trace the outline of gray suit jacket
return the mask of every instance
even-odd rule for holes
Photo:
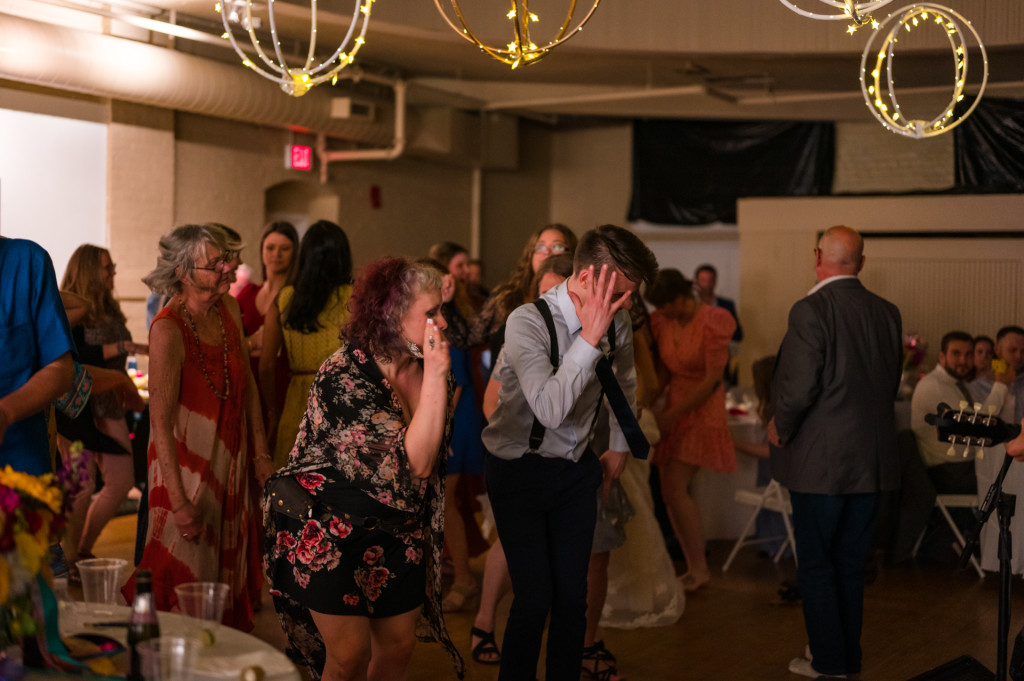
[[[899,488],[899,462],[895,439],[894,405],[902,370],[901,316],[896,306],[869,291],[855,278],[833,281],[795,304],[790,312],[788,329],[778,354],[771,389],[775,423],[783,447],[770,450],[774,477],[792,491],[830,495],[874,492]]]

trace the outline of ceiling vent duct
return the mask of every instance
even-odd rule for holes
[[[355,120],[369,122],[373,122],[376,117],[376,107],[374,104],[354,99],[351,97],[334,97],[331,101],[331,117],[334,119]]]
[[[35,21],[0,13],[0,78],[79,93],[258,124],[313,132],[375,146],[391,145],[393,141],[393,111],[384,111],[372,118],[338,118],[331,115],[334,97],[328,88],[314,89],[300,100],[284,96],[276,85],[256,79],[242,65],[217,62],[142,43]]]

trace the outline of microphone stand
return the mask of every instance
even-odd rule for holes
[[[1006,454],[996,479],[990,487],[982,504],[975,513],[976,521],[975,525],[965,538],[965,544],[961,553],[959,564],[962,569],[966,567],[972,555],[977,552],[981,531],[993,511],[997,510],[999,529],[998,551],[1000,583],[998,609],[997,644],[997,667],[994,681],[1005,681],[1007,677],[1008,642],[1010,619],[1011,589],[1011,563],[1012,553],[1010,524],[1015,510],[1016,496],[1004,493],[1002,488],[1003,482],[1013,458]]]

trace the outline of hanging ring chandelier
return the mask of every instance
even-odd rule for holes
[[[799,7],[790,0],[779,0],[785,6],[794,12],[808,18],[819,20],[853,20],[853,26],[848,32],[852,34],[856,28],[871,22],[871,12],[887,4],[893,0],[875,0],[868,2],[856,2],[852,0],[820,0],[821,3],[834,9],[841,10],[837,13],[817,13],[808,11]]]
[[[981,99],[987,83],[988,75],[987,53],[978,33],[964,17],[950,8],[930,3],[919,3],[886,18],[879,30],[873,33],[862,55],[860,82],[866,105],[885,128],[895,133],[918,139],[936,136],[953,129],[972,113]],[[896,96],[893,75],[893,59],[895,47],[901,34],[923,29],[927,26],[937,27],[945,33],[952,51],[954,71],[952,97],[939,115],[929,121],[905,118]],[[976,39],[982,62],[982,79],[978,94],[968,109],[960,114],[955,111],[957,104],[963,100],[968,70],[968,58],[967,31]],[[876,53],[872,47],[877,36],[884,36]],[[891,23],[893,27],[886,33],[883,29]],[[883,101],[883,89],[887,95]]]
[[[275,0],[268,0],[268,12],[273,58],[264,49],[255,31],[259,23],[259,17],[253,17],[253,0],[245,0],[245,20],[240,22],[247,33],[256,58],[252,60],[240,46],[233,32],[229,15],[222,3],[227,0],[223,0],[216,5],[216,9],[221,15],[225,31],[222,37],[227,38],[241,59],[243,64],[265,78],[279,84],[284,92],[295,97],[301,96],[317,85],[329,80],[336,83],[339,72],[351,64],[364,42],[369,22],[373,0],[355,0],[354,7],[348,31],[338,48],[326,59],[318,60],[315,55],[317,44],[317,0],[310,0],[310,30],[308,51],[303,66],[289,66],[282,51],[274,10]]]
[[[579,23],[572,27],[572,23],[577,7],[577,0],[569,0],[569,6],[565,19],[552,39],[547,43],[540,45],[534,43],[531,37],[530,23],[539,23],[539,16],[529,10],[529,0],[511,0],[511,9],[505,17],[513,22],[513,40],[503,47],[490,46],[481,41],[469,26],[458,0],[450,0],[451,8],[456,20],[452,19],[442,5],[442,0],[434,0],[436,7],[445,21],[458,35],[477,46],[483,51],[495,59],[509,65],[514,69],[520,66],[535,63],[547,55],[551,50],[579,33],[598,7],[600,0],[596,0]]]

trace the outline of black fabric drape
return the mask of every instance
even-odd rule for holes
[[[968,193],[1024,193],[1024,100],[984,97],[969,117],[953,130],[954,138],[955,178],[956,190]],[[966,98],[960,105],[969,106],[974,98]]]
[[[702,225],[714,222],[736,223],[736,198],[752,196],[803,196],[826,195],[831,192],[835,154],[834,125],[830,123],[773,121],[725,122],[714,121],[641,120],[634,122],[633,188],[629,219],[676,225]]]

